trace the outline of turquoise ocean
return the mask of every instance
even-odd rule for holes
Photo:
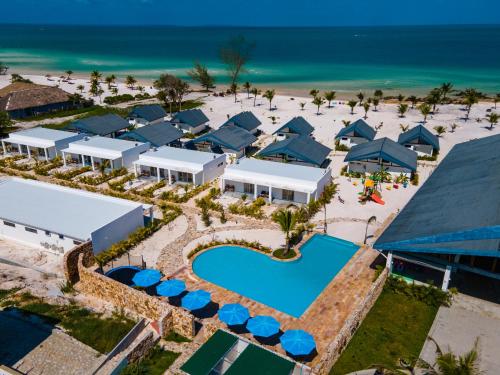
[[[349,92],[380,88],[386,91],[421,92],[449,81],[457,88],[474,87],[488,93],[500,93],[500,26],[457,26],[290,28],[186,27],[133,27],[10,25],[0,25],[0,61],[10,66],[13,72],[61,73],[68,69],[85,75],[92,70],[124,76],[130,74],[142,79],[155,79],[160,73],[169,72],[184,77],[195,60],[206,64],[216,76],[218,83],[226,83],[224,67],[219,60],[218,50],[231,37],[242,35],[256,44],[247,72],[242,78],[263,86],[296,89],[318,88]]]

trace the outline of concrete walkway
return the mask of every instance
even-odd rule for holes
[[[484,375],[499,375],[500,363],[500,305],[459,294],[451,307],[441,307],[430,330],[429,335],[437,341],[443,351],[451,351],[459,356],[471,350],[476,339],[479,338],[479,366]],[[419,356],[432,365],[436,359],[435,344],[427,340]]]

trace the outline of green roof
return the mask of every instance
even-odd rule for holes
[[[191,375],[207,375],[217,364],[220,360],[233,346],[237,342],[238,338],[223,331],[218,330],[207,342],[196,351],[193,355],[180,369]]]
[[[293,371],[295,364],[269,351],[250,344],[229,368],[225,373],[225,375],[251,375],[255,374],[264,375],[289,375]]]

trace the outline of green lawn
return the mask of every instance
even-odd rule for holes
[[[418,357],[438,309],[435,304],[427,304],[414,297],[403,294],[398,294],[386,287],[359,328],[343,353],[330,372],[331,375],[339,375],[368,368],[375,364],[384,365],[388,368],[394,368],[397,364],[399,358],[409,359]]]
[[[155,375],[160,375],[164,374],[166,370],[170,367],[180,354],[174,352],[168,351],[161,349],[158,345],[151,350],[151,352],[144,359],[137,363],[129,365],[123,369],[120,373],[120,375],[136,375],[140,374]]]

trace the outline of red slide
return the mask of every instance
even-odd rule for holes
[[[379,204],[384,205],[385,203],[378,195],[374,194],[373,193],[370,197],[372,200]]]

